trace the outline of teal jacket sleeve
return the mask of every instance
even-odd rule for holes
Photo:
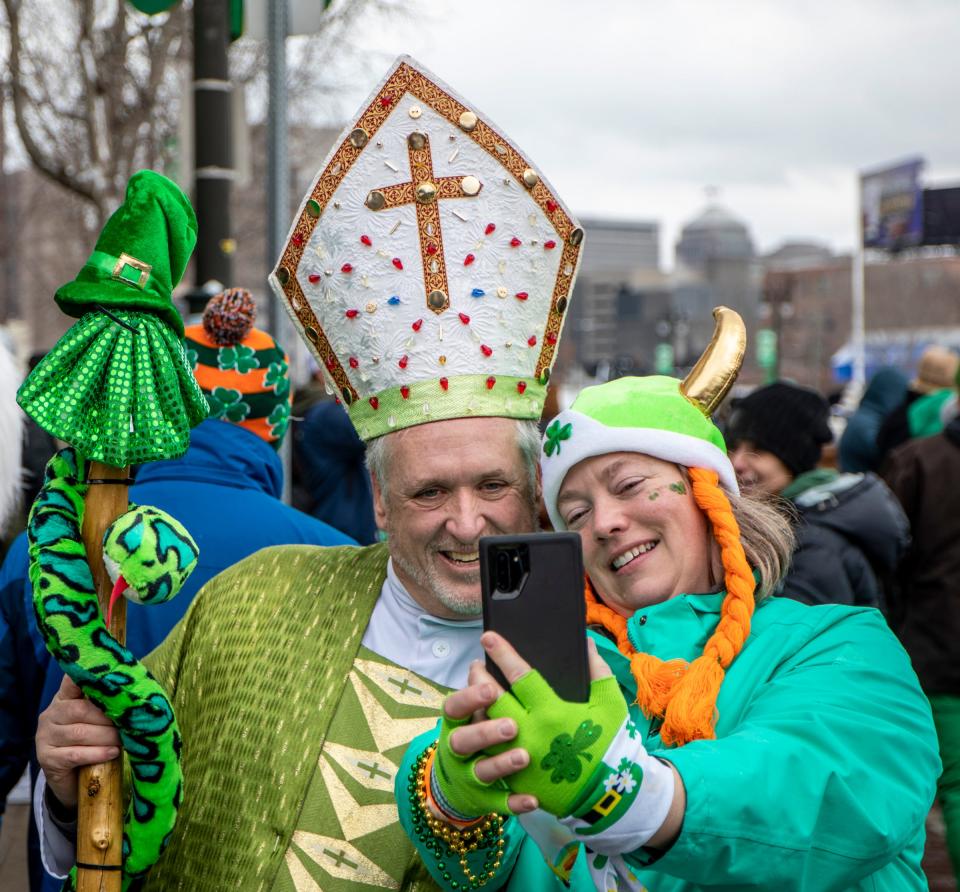
[[[395,793],[400,822],[431,875],[440,888],[446,890],[464,889],[470,886],[466,878],[458,855],[454,854],[441,841],[434,842],[434,837],[421,838],[414,825],[415,795],[415,770],[417,757],[439,738],[439,722],[436,728],[415,738],[408,747],[396,776]],[[502,859],[495,875],[482,885],[482,889],[492,891],[504,888],[514,867],[521,844],[525,836],[522,828],[515,819],[507,819],[504,823],[504,850]],[[472,872],[479,877],[490,849],[484,848],[468,855],[468,863]]]
[[[819,607],[810,634],[759,683],[753,678],[754,691],[734,728],[720,737],[655,752],[675,765],[684,782],[688,801],[682,829],[674,846],[646,871],[636,860],[642,879],[649,884],[666,875],[709,888],[721,878],[724,888],[766,888],[782,890],[842,890],[893,862],[906,849],[922,845],[924,819],[931,805],[940,768],[937,742],[929,708],[906,654],[878,612]]]

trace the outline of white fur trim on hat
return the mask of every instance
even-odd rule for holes
[[[729,492],[739,496],[739,489],[734,469],[727,455],[715,445],[701,438],[662,429],[644,428],[609,427],[582,413],[567,409],[555,419],[561,427],[571,423],[571,437],[559,441],[559,448],[549,457],[544,450],[541,454],[544,500],[551,521],[556,530],[566,530],[565,525],[557,510],[557,501],[562,483],[570,469],[587,458],[618,452],[636,452],[686,467],[708,468],[718,474],[721,485]]]

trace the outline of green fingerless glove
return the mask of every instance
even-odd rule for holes
[[[615,677],[611,676],[592,681],[590,688],[590,697],[587,703],[568,702],[560,698],[538,672],[532,670],[514,683],[487,711],[490,718],[513,718],[519,729],[516,739],[496,747],[499,752],[516,746],[526,749],[530,756],[530,764],[506,779],[512,792],[533,794],[537,797],[541,808],[558,817],[567,816],[590,788],[594,773],[602,768],[602,759],[610,744],[628,717],[628,708]]]
[[[436,805],[448,816],[460,821],[469,821],[492,812],[504,815],[511,814],[506,801],[511,792],[504,781],[485,783],[477,778],[474,770],[477,762],[486,757],[487,753],[481,752],[467,756],[459,755],[451,748],[449,740],[451,734],[456,728],[468,724],[469,719],[457,720],[450,719],[444,714],[430,779],[431,791]]]

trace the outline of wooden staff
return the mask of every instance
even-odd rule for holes
[[[122,835],[123,813],[122,790],[122,754],[110,762],[80,768],[78,787],[77,892],[120,892],[122,876]],[[112,585],[103,560],[103,538],[105,530],[114,519],[127,510],[129,468],[118,468],[98,462],[89,462],[87,474],[90,485],[85,502],[82,538],[95,584],[102,615],[106,618]],[[125,644],[126,624],[126,599],[120,598],[114,606],[109,631],[120,644]]]

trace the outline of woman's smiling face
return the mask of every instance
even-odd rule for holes
[[[630,616],[635,610],[685,593],[710,591],[723,578],[718,549],[705,516],[695,503],[687,477],[677,465],[637,453],[622,452],[592,457],[575,465],[565,477],[558,496],[558,510],[568,529],[581,534],[586,571],[606,602],[623,615]]]

